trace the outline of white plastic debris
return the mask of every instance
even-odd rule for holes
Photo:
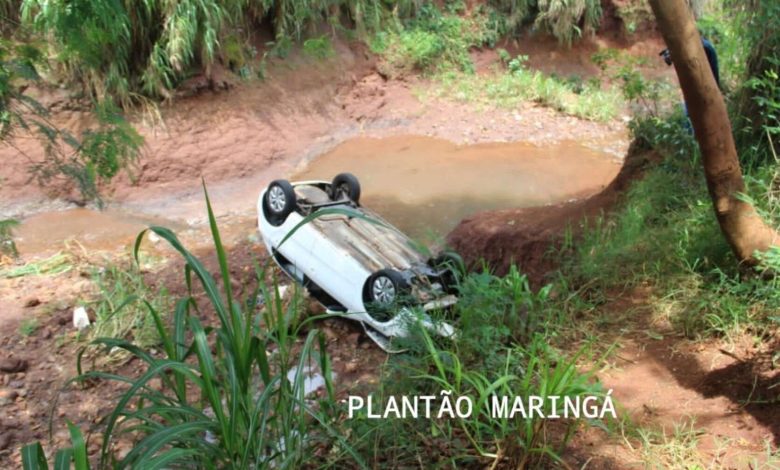
[[[79,306],[74,309],[73,314],[73,325],[77,330],[82,330],[90,326],[90,321],[86,310],[83,306]]]
[[[286,294],[289,287],[288,285],[282,285],[278,287],[279,298],[284,299]]]

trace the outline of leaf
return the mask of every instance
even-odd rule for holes
[[[23,470],[48,470],[48,466],[44,452],[40,443],[36,441],[36,443],[25,445],[21,450]]]

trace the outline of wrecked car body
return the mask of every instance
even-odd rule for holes
[[[281,269],[302,286],[331,313],[361,322],[372,339],[388,351],[390,338],[408,336],[410,324],[418,320],[431,332],[450,337],[454,335],[454,328],[447,323],[434,321],[425,313],[415,316],[413,312],[446,309],[457,301],[455,294],[457,273],[463,263],[456,254],[446,252],[435,258],[426,255],[407,237],[375,213],[359,205],[360,187],[354,175],[343,173],[336,176],[332,182],[318,181],[289,182],[285,180],[274,180],[261,194],[257,203],[258,227],[268,251]]]

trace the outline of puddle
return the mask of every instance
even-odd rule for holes
[[[445,140],[419,136],[401,136],[381,139],[357,138],[345,142],[313,161],[295,175],[291,180],[322,179],[329,180],[338,173],[346,171],[356,174],[362,185],[361,203],[374,210],[415,239],[435,239],[443,237],[463,218],[483,210],[537,206],[563,202],[595,193],[613,180],[621,166],[612,155],[594,150],[574,142],[563,142],[542,147],[527,143],[497,143],[460,146]]]
[[[275,178],[286,177],[291,180],[316,179],[330,180],[339,172],[352,172],[360,179],[362,190],[361,201],[415,239],[427,242],[440,240],[463,218],[483,210],[535,206],[562,202],[594,193],[609,183],[619,171],[621,165],[612,155],[572,142],[543,146],[526,143],[497,143],[460,146],[446,140],[420,136],[399,136],[386,138],[356,138],[345,141],[309,163],[291,177],[291,169],[269,168],[256,178],[216,184],[212,196],[221,200],[214,203],[224,241],[229,243],[254,234],[254,204],[259,191]],[[28,217],[14,231],[14,238],[21,255],[49,253],[60,251],[68,240],[74,240],[90,250],[112,250],[132,244],[138,233],[150,224],[167,226],[185,237],[188,248],[211,245],[207,224],[190,222],[186,217],[194,216],[196,207],[201,218],[206,217],[202,194],[193,192],[192,196],[127,202],[102,212],[84,208],[46,212]]]
[[[174,228],[178,225],[162,220],[135,216],[119,211],[110,210],[102,211],[82,208],[60,211],[40,213],[22,220],[20,225],[14,229],[14,240],[21,255],[56,252],[64,248],[66,243],[74,241],[91,250],[112,250],[118,247],[132,244],[139,232],[151,224],[158,224]]]

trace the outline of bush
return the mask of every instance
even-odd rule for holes
[[[552,339],[564,320],[550,311],[549,286],[535,293],[529,287],[526,276],[513,267],[507,277],[497,277],[486,272],[470,274],[462,281],[453,315],[458,321],[458,338],[456,342],[432,337],[421,328],[416,343],[406,343],[412,352],[391,357],[382,378],[379,390],[372,394],[373,403],[382,403],[391,396],[435,396],[438,401],[446,391],[452,399],[468,396],[473,405],[473,412],[469,417],[438,418],[434,407],[432,419],[369,419],[364,410],[345,423],[345,433],[361,437],[353,442],[357,450],[385,466],[397,468],[413,465],[421,455],[427,455],[428,465],[483,467],[490,463],[516,468],[546,467],[559,460],[572,432],[584,424],[603,427],[601,420],[567,419],[549,420],[533,414],[509,416],[492,413],[488,406],[496,399],[537,396],[542,397],[546,416],[551,412],[550,396],[576,398],[588,395],[604,398],[604,392],[591,371],[579,371],[578,362],[591,360],[588,345],[569,355],[551,347]],[[375,454],[377,448],[384,449],[380,455]],[[426,436],[420,440],[409,436]]]
[[[602,14],[601,2],[597,0],[493,0],[488,4],[495,9],[495,14],[491,16],[491,22],[499,35],[515,33],[532,23],[537,28],[553,35],[562,43],[569,45],[585,33],[596,30],[599,25]]]
[[[389,73],[396,74],[415,70],[423,72],[433,72],[438,70],[455,69],[465,72],[473,72],[474,67],[469,54],[469,49],[487,44],[492,40],[491,36],[485,32],[484,18],[480,16],[461,17],[443,13],[433,5],[425,4],[414,18],[410,20],[397,32],[387,32],[378,34],[371,42],[372,50],[383,55],[390,68]]]

